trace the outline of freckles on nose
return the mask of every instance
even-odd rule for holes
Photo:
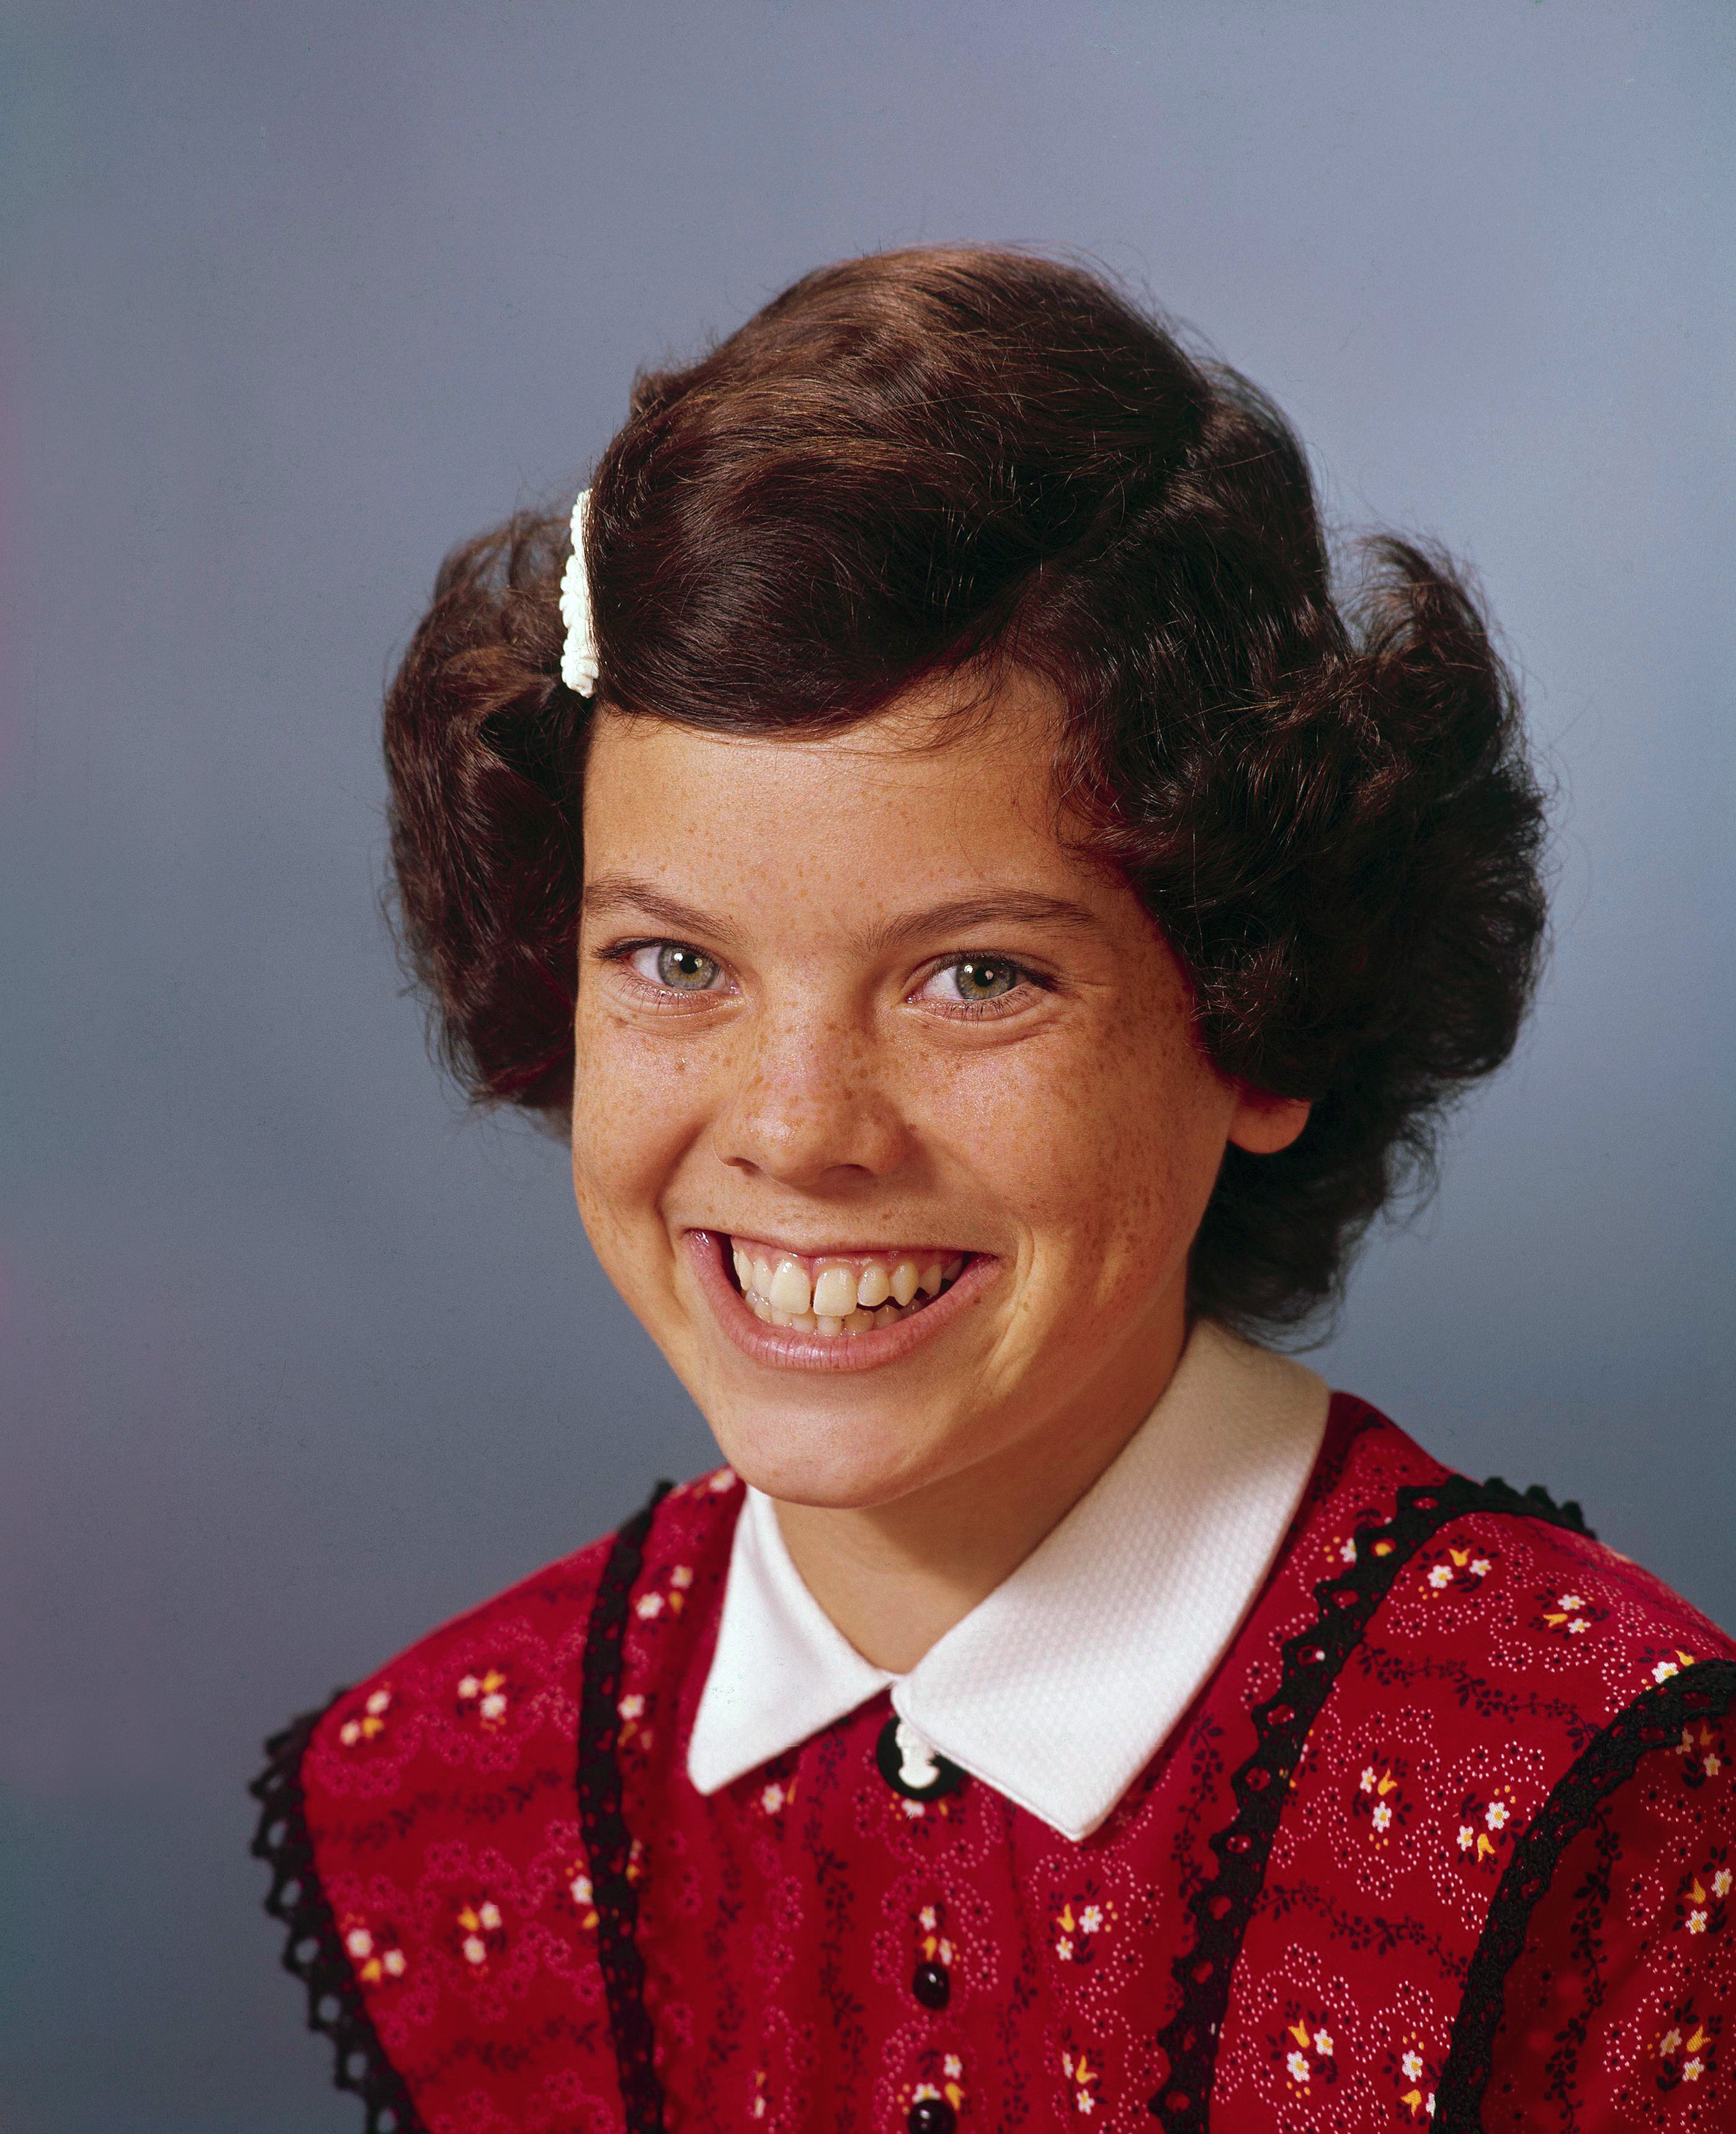
[[[713,1132],[714,1147],[722,1161],[792,1179],[843,1166],[881,1173],[897,1161],[905,1134],[903,1124],[883,1094],[842,1047],[756,1060],[734,1094],[721,1107]]]

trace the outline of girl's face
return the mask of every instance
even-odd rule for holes
[[[932,745],[946,690],[912,697],[841,737],[728,740],[652,719],[600,712],[588,758],[572,1156],[578,1205],[600,1260],[695,1398],[736,1471],[775,1498],[824,1507],[874,1508],[1000,1459],[1054,1447],[1111,1410],[1135,1420],[1161,1389],[1183,1340],[1186,1258],[1228,1139],[1271,1149],[1300,1132],[1306,1108],[1250,1093],[1218,1075],[1199,1046],[1183,971],[1124,880],[1060,841],[1051,789],[1054,702],[1034,680],[1014,680],[955,739]]]

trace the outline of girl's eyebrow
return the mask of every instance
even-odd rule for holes
[[[1097,915],[1082,905],[1037,893],[1011,891],[953,899],[888,921],[873,929],[868,939],[873,949],[902,946],[913,940],[939,933],[969,932],[999,925],[1044,923],[1096,929],[1102,925]]]
[[[627,876],[615,875],[600,876],[585,886],[581,900],[582,915],[593,918],[634,912],[679,934],[702,934],[726,945],[739,939],[736,929],[702,910],[671,897],[645,881]]]
[[[955,898],[886,921],[867,932],[864,944],[872,954],[938,934],[967,932],[998,925],[1043,923],[1095,929],[1101,925],[1097,915],[1081,905],[1035,892],[1010,891]],[[618,875],[600,876],[586,885],[582,896],[583,912],[591,918],[631,912],[678,933],[699,934],[726,945],[740,939],[737,929],[702,910],[672,897],[642,879]]]

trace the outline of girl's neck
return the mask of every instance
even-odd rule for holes
[[[778,1523],[797,1571],[827,1616],[865,1658],[895,1674],[908,1673],[934,1644],[1005,1581],[1083,1497],[1131,1439],[1172,1378],[1186,1340],[1185,1319],[1178,1307],[1160,1340],[1144,1344],[1123,1368],[1098,1374],[1063,1409],[995,1456],[885,1505],[856,1510],[778,1503]]]

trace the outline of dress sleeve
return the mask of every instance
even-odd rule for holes
[[[1736,2127],[1736,1935],[1731,1895],[1736,1863],[1736,1778],[1726,1749],[1727,1721],[1695,1719],[1676,1745],[1649,1752],[1562,1852],[1547,1890],[1535,1907],[1522,1953],[1509,1974],[1482,2122],[1491,2134],[1637,2134],[1637,2131]]]

